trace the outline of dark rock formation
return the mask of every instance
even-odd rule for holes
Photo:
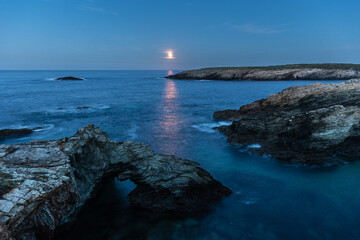
[[[203,79],[212,80],[234,80],[238,81],[245,80],[300,80],[347,80],[360,77],[360,65],[356,64],[298,64],[294,65],[286,65],[262,67],[228,67],[208,68],[184,71],[173,75],[168,76],[165,78],[176,79],[180,79],[199,80]]]
[[[228,119],[237,119],[229,126],[222,126],[218,128],[228,137],[228,141],[248,145],[258,143],[262,148],[250,150],[263,154],[269,154],[281,160],[316,165],[335,163],[340,159],[333,155],[337,153],[346,154],[360,154],[360,80],[355,80],[334,84],[322,84],[318,83],[300,87],[296,86],[288,88],[276,94],[244,106],[237,110],[216,112],[213,116]]]
[[[90,109],[90,107],[86,106],[79,106],[81,107],[76,107],[76,110],[81,110]],[[55,110],[69,110],[66,108],[60,107]],[[70,110],[72,109],[74,108],[70,108]]]
[[[217,111],[213,114],[213,118],[215,119],[222,120],[234,120],[240,117],[240,112],[237,110],[231,110],[227,109],[229,110]]]
[[[28,144],[0,145],[0,239],[51,239],[58,228],[72,221],[83,204],[90,198],[94,191],[104,179],[116,177],[121,180],[129,179],[138,185],[129,195],[129,199],[133,206],[159,211],[190,211],[203,208],[213,201],[231,193],[230,190],[212,178],[209,173],[199,167],[197,163],[169,155],[155,154],[150,147],[140,143],[130,142],[119,143],[112,140],[99,128],[90,125],[79,130],[74,136],[60,140],[44,141],[34,141]]]
[[[63,77],[55,79],[58,80],[62,80],[60,81],[65,80],[85,80],[83,78],[79,78],[70,76],[66,77]]]
[[[31,134],[32,132],[33,134],[33,129],[25,128],[21,128],[23,129],[1,129],[0,132],[0,139],[5,138],[17,137]]]

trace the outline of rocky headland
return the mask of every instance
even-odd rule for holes
[[[149,146],[134,142],[116,142],[112,140],[99,128],[91,125],[79,130],[73,137],[58,140],[44,141],[35,141],[25,144],[0,145],[0,239],[50,239],[65,226],[73,221],[80,209],[105,179],[112,179],[116,177],[120,180],[131,179],[137,186],[128,196],[130,202],[133,206],[156,211],[167,211],[186,212],[205,208],[214,201],[232,192],[213,178],[195,162],[179,158],[171,155],[155,154]]]
[[[355,79],[344,82],[333,84],[324,84],[318,83],[305,86],[293,86],[268,97],[243,106],[238,110],[229,110],[214,112],[214,118],[219,119],[234,120],[231,125],[218,127],[228,138],[228,141],[245,145],[260,144],[262,148],[250,149],[258,153],[270,155],[280,160],[315,165],[333,164],[339,162],[341,158],[351,155],[356,155],[360,153],[360,79]]]
[[[184,80],[230,80],[234,81],[251,80],[256,80],[261,81],[272,80],[347,80],[360,77],[360,64],[294,64],[292,65],[266,66],[264,67],[220,67],[208,68],[184,71],[173,75],[168,76],[165,78]]]

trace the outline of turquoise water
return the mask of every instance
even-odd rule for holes
[[[218,180],[233,190],[233,194],[214,205],[210,211],[184,216],[178,216],[152,213],[132,209],[127,201],[126,196],[135,186],[130,182],[120,182],[115,180],[106,184],[86,206],[80,214],[77,222],[63,239],[360,239],[360,180],[360,162],[355,162],[335,167],[311,167],[285,164],[274,159],[249,153],[246,148],[227,143],[225,137],[211,127],[229,123],[212,120],[213,111],[228,109],[237,109],[242,105],[268,96],[292,85],[304,85],[315,81],[231,82],[205,81],[179,81],[163,79],[168,71],[0,71],[0,128],[43,127],[44,129],[26,137],[6,140],[0,143],[11,143],[26,142],[36,139],[55,139],[74,134],[77,129],[91,123],[101,126],[114,139],[120,141],[128,140],[139,141],[149,144],[158,152],[172,154],[197,161]],[[86,78],[86,81],[54,81],[54,78],[69,75]],[[85,106],[89,109],[76,109]]]

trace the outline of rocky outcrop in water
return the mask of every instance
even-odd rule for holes
[[[165,77],[170,79],[197,80],[207,79],[208,80],[233,80],[237,81],[246,80],[257,80],[261,81],[272,80],[347,80],[360,77],[360,65],[356,64],[297,64],[293,65],[286,65],[262,67],[218,67],[184,71],[176,74]]]
[[[266,99],[262,99],[241,107],[239,110],[228,110],[216,112],[213,117],[224,119],[236,119],[230,126],[222,126],[218,129],[228,137],[228,141],[248,145],[258,143],[262,148],[251,150],[259,153],[271,155],[281,160],[303,163],[313,165],[331,164],[339,161],[340,154],[360,154],[359,144],[360,140],[360,80],[356,79],[346,82],[334,84],[324,84],[318,83],[305,86],[294,86],[286,89],[276,94],[271,95]]]
[[[119,143],[112,140],[99,128],[90,125],[81,129],[72,137],[59,140],[45,141],[34,141],[27,144],[0,145],[0,239],[51,239],[59,227],[73,221],[78,211],[104,180],[116,177],[121,180],[129,179],[138,185],[128,196],[130,201],[133,206],[159,211],[190,211],[204,208],[210,203],[232,192],[220,183],[212,178],[209,173],[199,167],[197,163],[169,155],[155,154],[150,147],[140,143],[130,142]]]
[[[34,128],[31,129],[29,128],[13,129],[0,129],[0,140],[3,139],[8,138],[19,137],[31,134],[32,133],[36,130],[39,130],[43,128],[41,127],[38,127]]]
[[[77,81],[81,80],[85,80],[83,78],[79,78],[70,76],[66,77],[63,77],[55,79],[61,81],[71,80],[75,80]]]
[[[21,136],[28,135],[34,132],[32,131],[34,130],[27,128],[24,128],[20,129],[1,129],[0,132],[0,139],[5,138],[16,137]]]

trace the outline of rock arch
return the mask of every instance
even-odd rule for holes
[[[219,182],[213,179],[209,173],[203,169],[195,162],[179,158],[171,155],[157,154],[148,146],[141,143],[129,142],[118,142],[111,140],[105,132],[92,124],[77,131],[74,136],[60,140],[44,141],[34,141],[28,144],[0,145],[0,173],[7,173],[7,182],[14,182],[11,189],[0,196],[0,239],[23,237],[27,239],[36,239],[40,236],[47,239],[51,238],[58,227],[73,221],[79,210],[105,178],[116,177],[121,180],[130,179],[138,186],[127,196],[133,206],[159,211],[190,211],[204,207],[209,203],[231,193],[231,191]],[[5,179],[0,179],[0,185]]]

